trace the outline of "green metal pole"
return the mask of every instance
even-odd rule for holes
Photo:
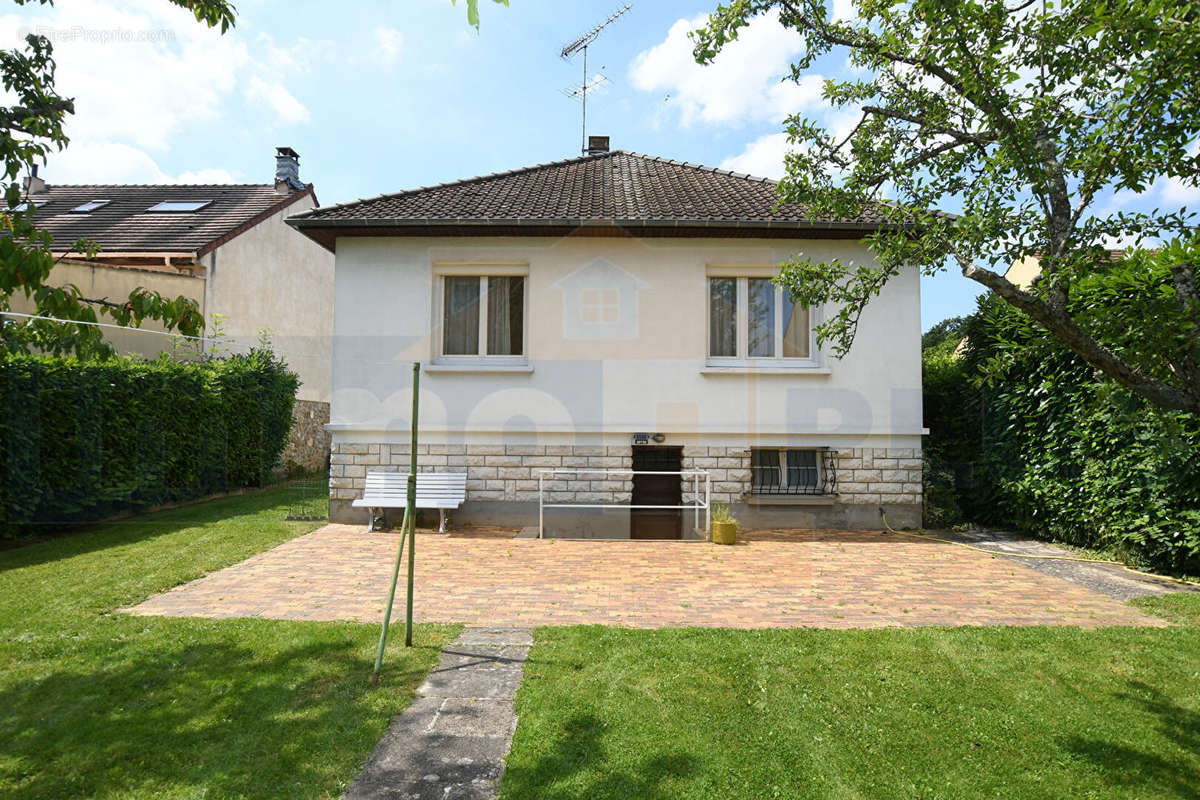
[[[415,501],[417,437],[417,428],[419,377],[420,362],[413,362],[412,416],[411,431],[410,469],[407,481],[407,495],[405,512],[401,529],[401,538],[393,568],[393,573],[371,683],[379,684],[383,656],[385,649],[400,567],[405,547],[405,537],[412,537],[409,546],[407,603],[406,624],[406,646],[412,646],[412,613],[413,579],[415,563],[413,555],[413,547],[415,543]]]
[[[383,622],[374,669],[371,680],[372,684],[378,684],[387,637],[392,609],[405,542],[405,536],[408,526],[407,508],[402,528],[402,534],[394,565],[392,579]],[[374,513],[369,509],[369,513]]]
[[[405,647],[412,647],[414,575],[415,565],[415,503],[417,459],[420,362],[413,361],[412,394],[410,465],[407,488],[407,501],[406,520],[408,524],[408,570]]]

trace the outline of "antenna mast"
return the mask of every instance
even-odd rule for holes
[[[586,110],[587,94],[589,89],[593,90],[605,82],[606,78],[601,74],[594,80],[589,82],[587,70],[587,51],[590,44],[595,41],[605,28],[631,9],[633,3],[628,3],[612,14],[605,20],[562,48],[559,56],[564,59],[568,59],[576,53],[582,51],[583,55],[583,80],[580,86],[566,91],[567,96],[580,98],[582,102],[581,147],[581,154],[587,154],[586,123]]]

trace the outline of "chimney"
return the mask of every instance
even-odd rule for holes
[[[609,152],[610,148],[610,137],[606,136],[588,136],[587,154],[592,155]]]
[[[301,181],[299,175],[299,154],[290,147],[280,146],[276,148],[275,188],[277,193],[285,194],[307,188]]]
[[[25,195],[27,196],[35,194],[39,194],[46,191],[47,186],[44,180],[38,176],[38,165],[35,164],[31,166],[31,175],[25,179],[24,183]]]

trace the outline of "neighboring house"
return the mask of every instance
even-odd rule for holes
[[[341,522],[366,518],[351,502],[361,494],[368,469],[407,469],[412,361],[421,362],[419,468],[468,473],[468,497],[458,519],[536,525],[540,469],[708,470],[715,500],[731,504],[744,525],[875,528],[885,507],[892,525],[921,524],[921,386],[919,277],[916,268],[899,274],[863,312],[855,347],[840,361],[818,346],[812,328],[832,310],[797,306],[771,282],[781,261],[798,254],[870,266],[873,260],[861,237],[879,228],[880,219],[814,220],[799,207],[779,204],[773,181],[621,151],[614,151],[323,208],[289,218],[288,223],[336,253],[332,405],[331,516]],[[628,505],[675,505],[692,502],[693,478],[562,473],[543,478],[546,502],[609,505],[608,509],[546,509],[547,535],[677,537],[694,522],[692,511],[630,511]]]
[[[169,297],[186,296],[196,300],[206,320],[205,335],[222,332],[229,342],[216,347],[242,352],[266,330],[276,351],[301,378],[293,432],[283,459],[319,470],[327,463],[328,435],[323,426],[328,420],[332,316],[333,256],[285,224],[285,217],[318,205],[312,185],[299,181],[299,155],[289,148],[277,148],[275,178],[272,183],[216,185],[51,185],[34,176],[28,183],[28,201],[36,207],[36,226],[50,232],[63,258],[48,280],[54,285],[75,284],[85,297],[121,300],[139,286]],[[122,353],[152,356],[172,348],[172,338],[129,330],[108,330],[105,337]],[[93,241],[101,248],[94,258],[69,251],[80,238]],[[29,312],[31,304],[21,295],[14,297],[13,311]],[[147,319],[143,328],[162,331],[162,326]]]
[[[1037,256],[1028,256],[1014,262],[1006,271],[1005,278],[1022,289],[1030,289],[1041,274],[1041,259]],[[1123,260],[1126,250],[1109,249],[1107,253],[1110,260],[1115,261]]]

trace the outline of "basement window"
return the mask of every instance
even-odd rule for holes
[[[160,202],[147,209],[147,213],[190,213],[195,212],[211,204],[212,200],[201,200],[199,201],[166,201]]]
[[[831,464],[827,463],[829,451],[825,449],[751,448],[751,465],[752,493],[766,495],[823,495],[831,493],[830,478],[833,472]]]
[[[77,206],[72,209],[72,213],[87,213],[102,208],[110,203],[111,201],[107,199],[98,199],[89,201]]]

